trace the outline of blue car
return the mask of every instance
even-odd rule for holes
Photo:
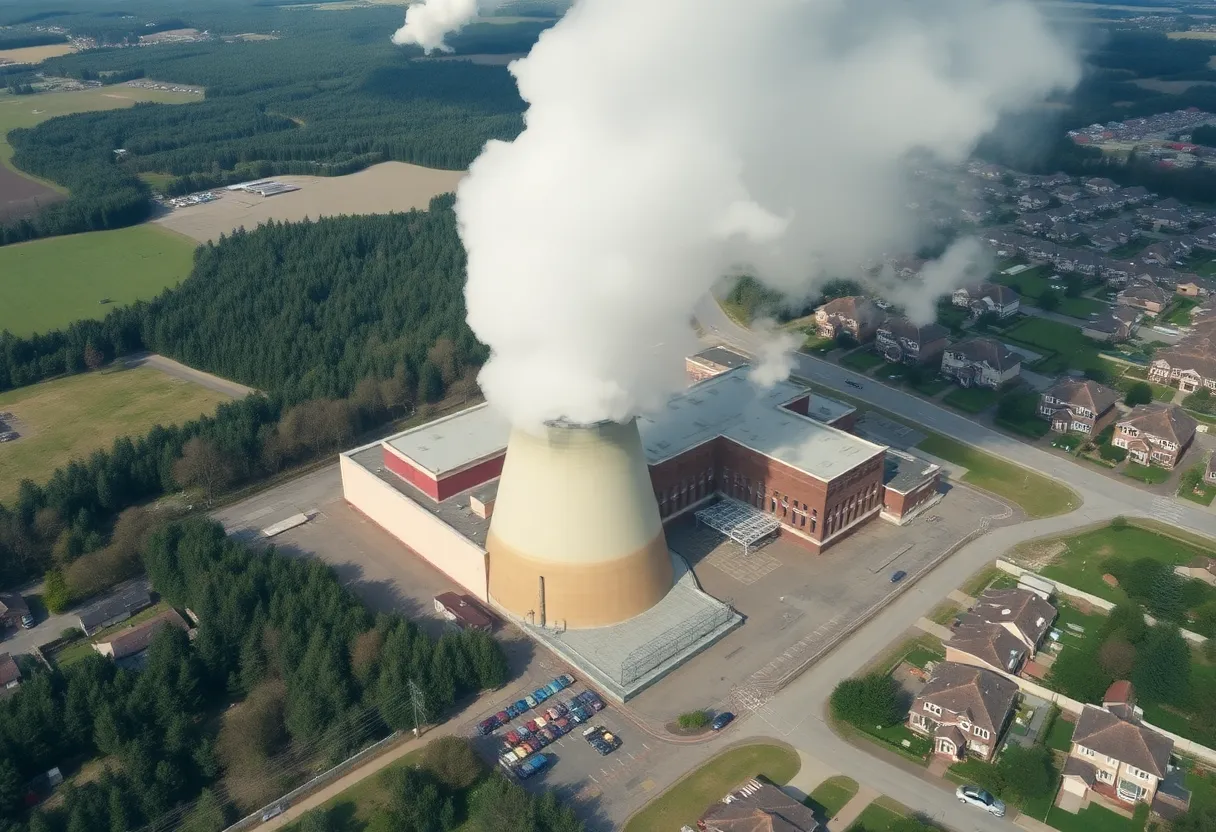
[[[906,571],[902,570],[897,570],[891,575],[890,582],[893,583],[897,583],[904,579],[907,575]]]
[[[723,712],[715,717],[711,725],[712,731],[719,731],[729,724],[734,718],[734,714],[730,712]]]

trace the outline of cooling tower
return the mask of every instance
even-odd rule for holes
[[[627,620],[656,604],[672,587],[673,571],[636,422],[602,422],[591,425],[547,424],[539,435],[518,429],[511,433],[486,546],[489,556],[489,593],[493,599],[514,614],[540,625],[586,628],[604,626]]]

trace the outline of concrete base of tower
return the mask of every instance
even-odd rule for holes
[[[667,593],[645,611],[625,621],[611,626],[566,630],[538,626],[532,621],[514,614],[491,597],[491,603],[535,640],[574,666],[588,682],[616,701],[623,703],[659,680],[742,624],[744,619],[729,606],[709,595],[700,588],[686,561],[674,553],[669,553],[669,562],[675,579]]]

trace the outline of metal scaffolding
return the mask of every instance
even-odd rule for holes
[[[722,498],[718,502],[695,513],[696,519],[741,545],[747,553],[752,545],[776,531],[781,525],[776,518],[751,506],[730,498]]]

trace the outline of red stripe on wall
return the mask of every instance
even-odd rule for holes
[[[435,479],[425,472],[418,469],[388,449],[382,446],[382,456],[385,467],[432,498],[438,500],[439,486]]]
[[[502,471],[505,455],[505,450],[502,454],[440,479],[438,483],[438,500],[444,500],[463,491],[476,487],[500,476]]]

